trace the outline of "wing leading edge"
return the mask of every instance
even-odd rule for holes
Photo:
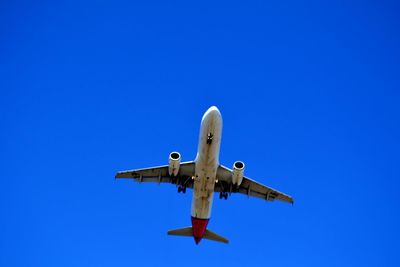
[[[243,177],[242,182],[239,187],[232,185],[232,170],[224,166],[220,165],[217,172],[217,176],[218,182],[215,187],[215,192],[219,192],[240,193],[262,199],[270,201],[278,200],[289,203],[293,204],[294,202],[293,198],[285,194],[274,189],[257,182],[247,177]]]

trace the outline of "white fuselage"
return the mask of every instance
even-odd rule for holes
[[[202,119],[201,124],[197,156],[195,160],[195,170],[192,205],[191,216],[195,218],[204,219],[208,219],[210,218],[214,192],[214,189],[216,181],[216,175],[219,164],[219,156],[222,131],[222,117],[219,111],[216,107],[212,107],[207,110]]]

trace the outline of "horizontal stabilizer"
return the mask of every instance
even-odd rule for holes
[[[168,235],[183,236],[193,236],[193,232],[192,227],[184,227],[186,228],[182,228],[171,230],[167,231]]]
[[[203,237],[205,239],[211,240],[224,243],[227,244],[229,243],[229,240],[207,229]]]
[[[202,238],[209,240],[220,242],[227,244],[229,243],[229,240],[211,231],[206,229],[204,235],[201,237],[197,238],[195,237],[196,244],[198,244]],[[181,236],[188,236],[193,237],[193,228],[191,227],[184,227],[186,228],[181,228],[167,231],[168,235]]]

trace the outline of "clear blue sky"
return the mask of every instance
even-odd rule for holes
[[[0,5],[0,166],[0,266],[205,266],[209,263],[218,266],[399,266],[400,212],[399,197],[400,175],[399,166],[400,64],[399,5],[388,1],[212,1],[206,2],[100,1],[31,1],[23,2],[3,1]],[[137,184],[130,181],[114,181],[115,171],[165,164],[171,151],[179,151],[185,160],[192,160],[196,153],[199,124],[204,111],[213,104],[219,107],[225,121],[220,162],[230,167],[235,160],[244,160],[248,176],[295,197],[295,206],[236,195],[225,201],[215,200],[209,228],[229,238],[232,244],[225,245],[204,240],[197,247],[192,239],[166,236],[166,230],[190,225],[191,191],[185,195],[178,194],[172,185]]]

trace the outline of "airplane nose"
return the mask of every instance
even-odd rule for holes
[[[207,115],[219,116],[220,118],[221,114],[219,110],[216,106],[211,106],[206,112]]]
[[[202,123],[208,123],[214,121],[218,121],[222,122],[222,117],[220,112],[218,108],[214,106],[212,106],[205,112],[202,119]]]

